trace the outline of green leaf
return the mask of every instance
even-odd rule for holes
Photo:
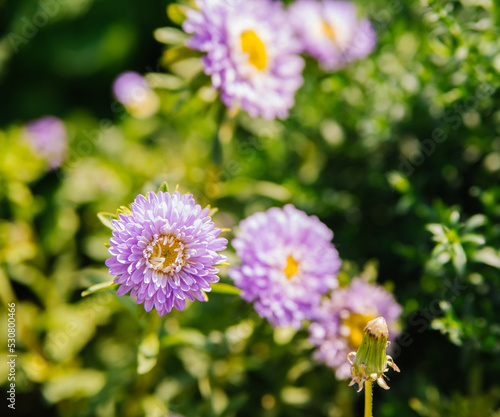
[[[237,295],[241,295],[241,290],[229,284],[223,283],[216,283],[212,285],[212,292],[215,293],[224,294]]]
[[[167,15],[172,22],[178,25],[182,24],[186,18],[186,12],[189,8],[183,5],[174,3],[175,4],[170,4],[167,8]]]
[[[97,216],[103,225],[111,229],[111,230],[115,230],[111,222],[112,220],[116,220],[118,218],[115,214],[107,212],[101,212],[97,213]]]
[[[462,277],[465,271],[466,263],[467,259],[465,253],[461,244],[459,243],[454,243],[452,247],[453,257],[452,261],[455,268],[457,272]]]
[[[442,224],[432,223],[433,224],[428,224],[424,227],[434,235],[434,239],[439,241],[440,240],[445,236],[445,233]]]
[[[486,224],[487,222],[487,217],[481,214],[476,214],[468,219],[465,223],[464,227],[465,231],[471,231]]]
[[[209,208],[209,215],[212,217],[220,210],[216,207],[211,207],[210,205],[206,206]]]
[[[111,281],[106,281],[108,282],[104,282],[97,284],[96,284],[90,287],[86,290],[81,293],[81,296],[84,297],[88,295],[116,288],[119,285]]]
[[[167,182],[166,181],[162,183],[158,189],[158,192],[167,192],[168,194],[169,190],[169,187]]]
[[[475,253],[472,259],[477,262],[483,263],[490,266],[500,269],[500,251],[496,251],[493,247],[485,247]]]
[[[175,28],[169,27],[164,27],[154,30],[154,36],[157,41],[169,45],[180,45],[184,43],[188,37],[186,33],[181,30]]]
[[[485,243],[485,239],[482,235],[474,233],[468,233],[464,235],[461,238],[462,243],[474,243],[478,245],[484,245]]]
[[[153,369],[156,364],[159,351],[160,343],[158,337],[156,333],[149,333],[143,340],[139,346],[137,359],[138,363],[137,368],[137,374],[144,374],[148,372]]]

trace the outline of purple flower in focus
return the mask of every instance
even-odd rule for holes
[[[66,130],[62,121],[56,117],[52,116],[46,116],[35,120],[27,124],[25,130],[27,136],[30,142],[32,147],[39,156],[47,160],[51,169],[56,169],[63,163],[67,155],[67,139]]]
[[[402,311],[401,307],[395,300],[392,294],[376,284],[369,284],[359,278],[354,278],[349,286],[340,288],[332,292],[331,297],[323,300],[320,307],[316,309],[312,322],[309,327],[310,342],[317,347],[314,356],[317,360],[335,368],[337,379],[346,379],[351,377],[350,364],[347,359],[347,355],[352,351],[357,351],[362,342],[364,328],[369,321],[381,316],[385,318],[389,329],[389,340],[393,340],[400,332],[397,321]]]
[[[121,284],[117,292],[120,297],[130,291],[131,298],[137,297],[136,303],[144,303],[145,311],[150,311],[154,306],[161,317],[173,309],[184,310],[186,299],[193,301],[195,298],[201,301],[207,301],[206,292],[211,291],[210,283],[219,282],[218,269],[213,266],[225,261],[226,257],[216,252],[226,248],[227,239],[218,237],[221,232],[211,220],[208,208],[202,209],[194,200],[191,194],[180,195],[177,191],[171,195],[165,192],[149,193],[147,198],[140,194],[131,205],[130,213],[119,213],[119,219],[111,221],[114,228],[109,250],[112,256],[105,261],[111,275],[117,275],[114,282]]]
[[[146,118],[155,114],[159,107],[159,99],[155,92],[150,87],[144,77],[138,73],[129,71],[121,74],[116,78],[113,84],[113,92],[117,100],[122,103],[133,116],[140,118]]]
[[[338,286],[337,275],[341,262],[337,251],[331,242],[334,233],[315,216],[310,216],[291,205],[287,205],[283,209],[271,208],[266,212],[254,214],[240,223],[240,229],[232,243],[241,261],[241,266],[233,268],[229,271],[229,276],[235,281],[235,285],[242,290],[242,297],[249,302],[255,301],[255,308],[261,317],[266,317],[274,326],[285,326],[290,325],[299,329],[303,319],[309,318],[312,308],[318,305],[323,294]]]
[[[358,19],[355,5],[348,1],[337,1],[325,0],[321,1],[309,0],[299,0],[289,8],[292,24],[303,45],[303,50],[317,59],[325,70],[333,70],[343,67],[348,63],[366,56],[376,47],[376,37],[374,29],[368,19]]]
[[[253,117],[261,116],[267,119],[286,118],[289,110],[294,104],[294,94],[303,82],[301,73],[304,65],[303,59],[298,55],[300,47],[287,20],[288,16],[284,11],[282,3],[269,0],[197,0],[199,11],[189,10],[182,29],[193,35],[186,44],[191,48],[206,53],[202,60],[206,74],[211,75],[213,87],[221,91],[221,99],[230,108],[236,109],[239,105]]]

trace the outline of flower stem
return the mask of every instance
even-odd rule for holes
[[[369,377],[365,382],[364,386],[365,390],[365,410],[364,417],[372,417],[372,404],[373,400],[372,393],[372,381]]]

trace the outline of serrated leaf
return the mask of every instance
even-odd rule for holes
[[[241,291],[240,289],[229,284],[223,283],[214,283],[216,284],[212,284],[212,292],[214,293],[225,294],[236,295],[240,296],[241,295]]]
[[[100,212],[96,214],[98,215],[97,216],[103,225],[111,229],[112,230],[114,230],[114,228],[111,221],[117,219],[117,217],[115,214],[107,212]]]
[[[116,288],[119,285],[111,281],[106,281],[108,282],[104,282],[97,284],[96,284],[90,287],[86,290],[81,293],[81,296],[84,297],[88,295]]]

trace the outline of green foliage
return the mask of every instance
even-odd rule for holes
[[[45,2],[0,2],[0,21],[6,29],[0,36],[0,80],[4,105],[0,116],[0,298],[3,305],[15,301],[17,314],[17,386],[19,415],[62,416],[154,416],[178,413],[188,416],[360,416],[363,400],[345,387],[348,381],[336,381],[332,370],[314,362],[306,332],[272,328],[241,298],[227,276],[227,265],[221,265],[221,283],[215,284],[208,303],[193,303],[160,319],[127,297],[118,297],[105,264],[112,220],[140,194],[176,186],[181,193],[192,192],[202,207],[211,205],[209,213],[230,238],[239,221],[253,212],[288,203],[317,216],[336,232],[334,241],[343,260],[341,284],[358,274],[389,287],[404,308],[401,326],[408,337],[400,339],[396,362],[403,373],[392,376],[389,391],[376,394],[374,416],[494,416],[499,405],[500,303],[500,91],[500,11],[496,1],[419,1],[363,0],[358,3],[377,28],[378,45],[374,54],[338,72],[326,74],[308,59],[304,82],[288,120],[267,121],[225,111],[200,66],[199,55],[182,46],[186,36],[180,29],[188,2],[109,2],[65,1],[36,34],[14,48],[8,34],[20,34]],[[28,120],[50,113],[63,119],[69,135],[69,157],[60,169],[52,172],[28,144],[22,127]],[[135,119],[110,98],[110,86],[117,73],[131,69],[144,73],[161,101],[160,111],[149,119]],[[0,351],[6,355],[6,333],[1,331]],[[233,249],[228,249],[229,264],[239,264]],[[5,314],[0,315],[1,329],[7,328]],[[0,381],[7,384],[5,363]]]

